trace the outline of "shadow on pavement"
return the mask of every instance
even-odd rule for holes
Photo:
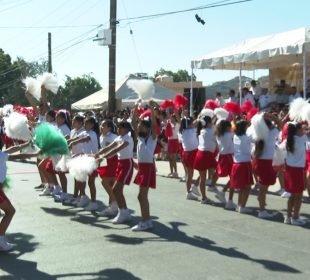
[[[246,254],[237,250],[237,249],[232,247],[228,248],[217,246],[215,242],[209,239],[199,236],[195,236],[191,237],[186,235],[186,234],[178,228],[181,226],[186,226],[186,224],[179,222],[170,222],[171,228],[165,225],[154,221],[154,228],[153,232],[155,236],[142,238],[143,237],[130,237],[119,235],[114,234],[106,235],[106,237],[109,241],[129,245],[136,245],[141,244],[144,242],[176,242],[185,244],[193,246],[202,249],[214,252],[227,257],[241,259],[248,261],[257,263],[262,265],[266,269],[273,271],[293,273],[300,273],[302,272],[292,267],[285,264],[270,260],[252,258]]]
[[[9,275],[1,275],[1,280],[42,280],[71,279],[78,279],[81,277],[88,276],[92,279],[99,279],[108,280],[117,279],[140,280],[141,278],[136,277],[131,273],[125,270],[120,268],[116,268],[106,269],[98,272],[80,273],[74,273],[51,275],[42,271],[38,270],[37,266],[37,262],[29,261],[21,259],[20,258],[22,255],[33,252],[39,244],[31,240],[35,237],[32,235],[20,233],[16,233],[8,235],[9,240],[14,246],[13,251],[0,253],[0,271],[4,272]]]

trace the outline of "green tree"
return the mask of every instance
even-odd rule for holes
[[[166,70],[162,68],[159,69],[159,70],[155,72],[154,76],[155,78],[161,75],[167,75],[173,77],[173,81],[176,82],[187,82],[191,81],[191,76],[188,72],[187,70],[181,69],[180,68],[177,72],[169,71],[171,70]],[[193,75],[193,80],[196,81],[196,77],[197,76]]]
[[[84,76],[73,78],[67,75],[64,85],[59,88],[57,95],[49,94],[49,99],[53,107],[59,109],[61,108],[71,110],[71,104],[101,89],[99,82],[95,78],[90,75],[82,75]]]

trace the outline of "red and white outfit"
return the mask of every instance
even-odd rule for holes
[[[217,164],[217,162],[215,158],[215,152],[217,145],[215,134],[213,128],[203,128],[205,129],[201,129],[198,139],[199,144],[198,146],[198,150],[195,156],[194,166],[194,170],[195,169],[199,171],[204,171],[212,168],[216,168]]]
[[[233,141],[234,133],[232,132],[225,132],[223,136],[217,138],[217,143],[219,148],[219,152],[218,163],[216,169],[217,175],[220,177],[225,177],[230,176],[233,164],[234,145]]]
[[[117,161],[118,163],[117,155],[112,156],[114,157],[107,158],[107,165],[105,166],[101,166],[98,168],[98,172],[100,176],[101,177],[110,178],[114,178],[116,177]],[[100,137],[100,144],[101,148],[104,148],[111,144],[117,137],[117,135],[113,133],[109,132],[107,134],[103,136],[102,134]]]
[[[156,170],[154,160],[154,153],[156,146],[157,142],[157,138],[154,139],[151,135],[150,137],[144,138],[138,137],[137,149],[138,167],[138,172],[135,178],[134,183],[138,185],[142,188],[147,187],[156,189]]]
[[[131,137],[128,133],[123,136],[119,136],[113,141],[115,142],[119,145],[121,145],[127,141],[128,145],[117,153],[118,159],[118,161],[116,173],[116,181],[125,185],[129,185],[130,184],[133,173],[133,149],[134,145],[132,137]]]
[[[284,176],[285,190],[290,193],[302,193],[305,188],[305,175],[306,153],[306,149],[307,135],[301,136],[294,136],[294,153],[287,151],[286,163]]]
[[[254,183],[253,180],[251,158],[252,138],[246,135],[238,136],[234,135],[233,141],[234,145],[234,154],[233,159],[234,161],[230,177],[230,187],[234,189],[244,189],[248,187]]]
[[[173,133],[171,137],[168,137],[168,154],[177,154],[178,152],[179,141],[178,138],[178,134],[180,126],[179,123],[172,124],[171,122],[172,129],[172,133]]]
[[[196,130],[196,128],[188,128],[183,130],[182,135],[182,139],[183,155],[182,157],[184,165],[193,169],[194,167],[194,163],[197,150],[198,146],[198,140]]]
[[[266,186],[274,185],[276,183],[277,173],[273,167],[272,162],[274,156],[277,139],[279,136],[279,130],[276,128],[274,128],[269,131],[268,137],[264,142],[264,146],[262,154],[259,158],[253,160],[253,172],[257,175],[259,184]]]
[[[0,151],[0,203],[2,203],[9,200],[3,191],[2,186],[6,178],[7,169],[6,165],[6,161],[7,161],[9,156],[7,153]]]

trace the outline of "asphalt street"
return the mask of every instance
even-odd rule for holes
[[[286,207],[286,200],[270,193],[267,199],[268,208],[274,211],[275,217],[269,221],[257,219],[257,198],[252,194],[247,205],[253,209],[253,214],[242,214],[232,211],[224,210],[222,205],[215,200],[213,192],[208,195],[216,202],[212,205],[203,205],[198,202],[185,200],[185,184],[176,179],[172,179],[161,176],[169,173],[167,162],[157,162],[158,173],[157,180],[157,189],[150,191],[151,212],[154,220],[154,230],[147,232],[132,232],[129,228],[138,222],[140,213],[137,197],[138,187],[133,184],[125,188],[128,205],[133,212],[134,219],[127,225],[113,225],[110,219],[104,218],[78,208],[54,202],[51,197],[40,197],[34,187],[40,183],[35,164],[28,163],[9,162],[9,173],[12,179],[12,187],[7,193],[16,209],[16,214],[7,234],[9,241],[15,245],[12,252],[0,254],[0,280],[13,279],[40,280],[53,279],[141,279],[150,280],[167,279],[171,280],[178,279],[281,279],[310,279],[310,204],[302,204],[301,217],[309,222],[305,227],[299,227],[283,224],[283,217]],[[97,197],[103,208],[108,200],[98,178],[96,182],[98,193]],[[69,190],[72,191],[72,179],[69,179]],[[277,185],[270,190],[278,190]]]

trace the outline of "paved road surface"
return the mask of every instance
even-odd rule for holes
[[[113,225],[110,220],[79,209],[53,202],[53,198],[39,197],[33,187],[39,184],[39,178],[34,164],[10,163],[8,168],[14,184],[8,195],[18,211],[8,233],[8,239],[15,245],[13,252],[0,254],[0,280],[13,279],[40,280],[51,279],[139,279],[152,280],[167,279],[171,280],[189,279],[193,280],[200,279],[310,279],[310,223],[302,228],[282,224],[286,204],[286,200],[274,195],[268,195],[268,204],[277,214],[272,221],[259,220],[255,215],[247,215],[225,210],[218,203],[214,206],[202,205],[198,202],[185,200],[185,185],[177,180],[158,176],[158,189],[150,192],[151,210],[154,217],[154,230],[150,232],[141,232],[135,233],[129,230],[138,220],[139,212],[139,205],[136,197],[138,188],[134,185],[125,188],[129,207],[134,211],[135,220],[129,225]],[[98,199],[107,203],[107,197],[97,180]],[[310,221],[310,205],[305,203],[302,207],[302,216]],[[158,174],[167,174],[167,162],[158,162]],[[256,209],[257,205],[256,197],[252,195],[248,205]],[[68,188],[72,190],[72,179]],[[215,198],[211,192],[210,199]]]

